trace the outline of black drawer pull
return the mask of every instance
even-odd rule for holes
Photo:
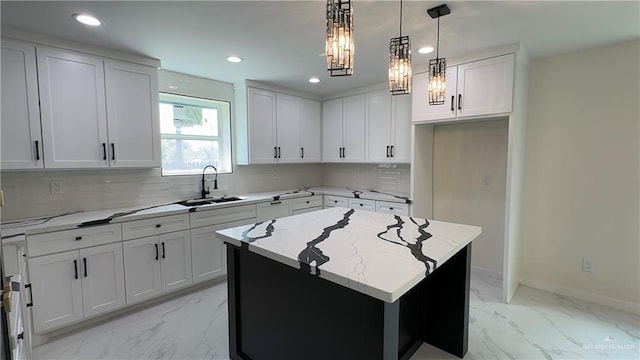
[[[161,226],[161,224],[156,224],[155,226],[156,228],[160,228]]]
[[[269,204],[273,205],[277,205],[283,203],[280,201],[275,201],[277,202],[272,202]]]
[[[81,240],[82,240],[82,236],[76,236],[75,239],[76,241]]]
[[[311,201],[306,201],[307,204],[311,203],[309,202]]]
[[[78,273],[77,264],[77,260],[75,259],[73,260],[74,264],[74,278],[77,279],[78,279]]]
[[[333,202],[337,204],[339,202],[337,200],[333,200],[335,201]]]
[[[392,207],[391,207],[388,209],[392,211],[395,209]]]
[[[87,264],[86,256],[84,259],[83,257],[84,273],[84,274],[85,279],[88,275]]]
[[[37,139],[35,142],[36,158],[36,160],[40,160],[39,147],[39,142]]]
[[[166,243],[162,242],[162,258],[165,259],[166,257],[165,248],[165,244]]]
[[[155,260],[159,260],[159,256],[158,245],[157,243],[153,245],[155,245],[155,251],[156,255],[155,256]]]
[[[362,207],[364,206],[363,203],[360,203],[359,206]]]
[[[26,307],[32,307],[33,305],[33,296],[31,286],[31,284],[25,284],[25,289],[29,289],[30,295],[30,297],[31,301],[26,303]]]

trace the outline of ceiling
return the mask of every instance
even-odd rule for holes
[[[399,1],[354,1],[355,44],[355,73],[352,77],[330,78],[327,74],[324,53],[325,0],[293,1],[63,1],[4,1],[0,3],[2,31],[8,27],[35,32],[160,59],[165,69],[238,84],[247,79],[267,82],[279,86],[322,96],[345,90],[387,81],[388,51],[389,39],[399,35]],[[445,57],[453,57],[496,46],[521,42],[533,59],[640,38],[640,1],[586,1],[448,1],[452,13],[440,19],[440,54]],[[418,1],[404,0],[403,34],[410,35],[414,66],[427,63],[434,54],[424,55],[416,53],[418,48],[427,45],[435,46],[437,21],[427,16],[426,9],[440,5],[443,1]],[[73,21],[71,15],[79,12],[88,12],[101,19],[105,25],[98,28],[88,28]],[[228,55],[240,55],[245,61],[235,65],[225,60]],[[320,84],[308,84],[309,76],[319,76]]]

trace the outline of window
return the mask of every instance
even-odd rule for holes
[[[160,93],[160,111],[162,162],[162,175],[200,174],[205,166],[210,164],[216,167],[219,173],[228,173],[232,171],[231,158],[230,103],[221,101],[164,93]]]

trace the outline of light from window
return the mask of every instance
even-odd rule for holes
[[[160,93],[160,114],[162,161],[162,175],[200,174],[205,166],[210,164],[216,167],[219,173],[228,173],[232,171],[231,160],[230,104],[226,102],[171,94]]]

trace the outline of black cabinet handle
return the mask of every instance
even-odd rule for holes
[[[278,153],[277,152],[277,147],[274,147],[274,158],[277,158]]]
[[[311,201],[306,201],[307,204],[311,203],[309,202]]]
[[[35,142],[36,159],[36,160],[40,160],[39,147],[39,142],[37,139]]]
[[[159,260],[159,256],[158,245],[157,243],[153,245],[155,245],[155,254],[156,252],[155,260]]]
[[[391,207],[388,209],[392,211],[395,209],[392,207]]]
[[[165,248],[165,244],[166,243],[162,242],[162,258],[165,259],[166,257]]]
[[[161,224],[156,224],[155,226],[156,228],[160,228],[161,226]]]
[[[463,95],[459,94],[458,99],[458,110],[462,110],[462,96]]]
[[[112,152],[111,160],[115,160],[115,144],[113,143],[111,143],[111,154]]]
[[[274,201],[276,202],[272,202],[269,204],[273,205],[277,205],[283,203],[280,201]]]
[[[386,150],[386,157],[389,158],[390,156],[390,152],[389,154],[390,148],[391,147],[387,145]]]
[[[342,157],[345,158],[346,158],[346,147],[343,147],[342,150]]]
[[[31,284],[25,284],[25,289],[29,289],[30,293],[30,297],[31,301],[26,303],[26,307],[32,307],[33,305],[33,296],[31,286]]]
[[[107,160],[107,156],[106,143],[102,143],[103,151],[103,160]]]
[[[333,202],[337,204],[339,202],[337,200],[333,200],[335,201]]]
[[[390,157],[394,157],[394,147],[392,144],[390,147],[391,152],[390,150]]]
[[[455,97],[453,94],[451,97],[451,110],[453,113],[454,109],[454,103]]]
[[[362,207],[363,207],[363,203],[360,203],[359,206]]]
[[[343,148],[339,147],[339,158],[342,158],[342,149]]]
[[[76,236],[75,239],[77,241],[82,240],[82,236]]]
[[[302,146],[301,151],[301,158],[304,158],[304,149]]]
[[[88,275],[87,264],[86,256],[84,259],[83,257],[84,273],[84,274],[85,279]]]
[[[78,279],[78,273],[77,264],[77,260],[75,259],[73,260],[74,264],[74,274],[75,272],[74,278],[77,279]]]
[[[281,158],[281,149],[282,148],[278,147],[278,158]]]

